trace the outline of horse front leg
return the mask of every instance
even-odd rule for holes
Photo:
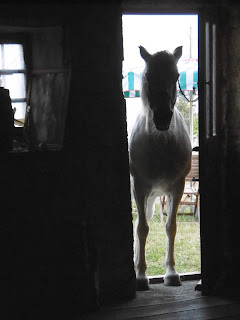
[[[146,273],[147,266],[145,256],[145,249],[146,241],[149,230],[146,214],[146,206],[147,198],[146,194],[141,186],[135,181],[133,191],[136,204],[138,217],[135,223],[134,251],[134,260],[136,276],[136,290],[149,290],[149,282]]]
[[[182,196],[184,186],[184,182],[177,187],[171,195],[168,195],[167,206],[167,216],[166,229],[167,243],[166,260],[165,258],[166,273],[164,279],[164,284],[167,286],[180,286],[181,282],[179,274],[176,272],[175,268],[174,251],[174,247],[176,232],[177,230],[176,217],[180,200]]]

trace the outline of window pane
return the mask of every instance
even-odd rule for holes
[[[26,103],[12,103],[12,107],[14,110],[14,108],[16,109],[14,117],[16,119],[24,119],[25,117],[26,107]]]
[[[1,76],[2,82],[2,86],[7,89],[9,90],[11,99],[21,98],[25,98],[26,96],[26,86],[25,75],[23,74],[14,74],[10,75],[3,75]]]
[[[205,120],[206,128],[206,137],[209,137],[211,132],[210,123],[210,85],[206,83],[210,81],[210,68],[211,60],[210,62],[211,57],[210,48],[210,27],[209,22],[206,22],[205,29],[205,75],[206,78],[205,79],[206,84],[205,85],[205,94],[206,112],[205,116],[206,116]]]
[[[22,45],[18,44],[3,44],[5,45],[1,45],[1,69],[8,69],[6,70],[13,69],[23,69],[25,68],[23,56],[23,49]]]
[[[216,80],[216,56],[217,58],[216,49],[216,24],[213,24],[212,29],[212,82],[213,80],[212,89],[212,130],[213,135],[216,135],[217,133],[217,126],[216,99],[217,94],[216,91],[216,85],[217,87]]]
[[[0,44],[0,70],[25,70],[24,58],[23,53],[23,46],[19,44]],[[26,79],[24,73],[13,73],[11,74],[1,74],[0,78],[2,83],[0,85],[9,90],[10,98],[13,99],[26,99]],[[14,118],[23,122],[25,117],[26,109],[26,102],[12,102],[12,107],[15,111]],[[15,123],[16,126],[22,125],[24,124],[19,123]]]

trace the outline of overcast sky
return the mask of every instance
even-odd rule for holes
[[[167,50],[171,52],[178,46],[183,46],[183,58],[187,58],[190,57],[190,28],[191,26],[192,58],[198,58],[198,15],[123,15],[123,39],[124,53],[123,70],[128,71],[132,69],[144,66],[144,62],[140,55],[138,46],[141,45],[145,47],[151,54],[163,50]]]

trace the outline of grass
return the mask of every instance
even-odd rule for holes
[[[199,224],[195,217],[186,215],[177,215],[177,232],[175,240],[175,256],[176,270],[180,273],[200,271],[200,229]],[[166,238],[165,227],[166,217],[165,215],[163,225],[160,220],[160,205],[156,202],[155,214],[149,223],[149,234],[147,240],[146,248],[147,272],[147,276],[158,275],[164,275],[166,271],[164,263],[166,250]],[[133,216],[134,224],[137,216],[135,204],[133,201]]]

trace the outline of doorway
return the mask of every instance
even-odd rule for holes
[[[144,68],[144,60],[140,57],[138,45],[144,46],[151,54],[158,51],[167,50],[173,52],[176,47],[183,46],[183,54],[178,64],[180,76],[180,87],[178,87],[177,107],[181,112],[188,127],[193,149],[197,149],[199,144],[198,125],[198,15],[126,15],[122,16],[123,28],[123,47],[124,51],[123,70],[123,91],[126,103],[128,139],[130,137],[136,118],[141,108],[140,88],[141,80],[141,74]],[[199,216],[191,214],[193,205],[183,205],[179,207],[179,213],[177,217],[178,228],[175,245],[175,251],[176,269],[181,274],[191,273],[194,274],[200,274],[201,270]],[[155,204],[155,214],[149,223],[150,229],[147,241],[146,252],[146,256],[148,267],[147,274],[150,278],[163,275],[165,271],[164,261],[166,244],[165,233],[165,226],[166,218],[164,214],[164,210],[160,201]],[[134,223],[137,215],[134,199],[132,199],[132,210]],[[193,156],[198,156],[198,152],[193,151]],[[194,195],[190,195],[192,201],[195,200]]]

